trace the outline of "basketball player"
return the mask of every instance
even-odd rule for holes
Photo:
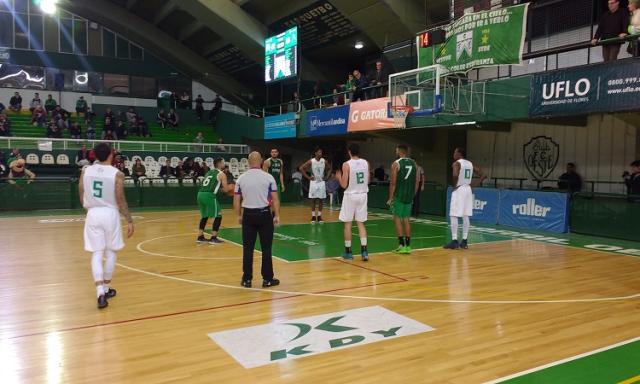
[[[341,170],[336,171],[336,177],[340,182],[341,187],[345,189],[344,196],[340,212],[339,218],[344,224],[344,233],[345,251],[343,255],[343,259],[353,259],[352,246],[352,225],[354,218],[357,224],[360,240],[362,261],[368,261],[367,237],[366,228],[364,224],[367,220],[367,212],[369,173],[370,166],[366,160],[359,157],[359,145],[354,143],[349,145],[348,152],[351,159],[344,163]]]
[[[211,237],[208,241],[209,244],[214,244],[223,243],[223,241],[217,238],[222,219],[221,208],[216,197],[220,191],[227,193],[232,187],[228,184],[226,175],[223,171],[226,162],[221,158],[216,158],[214,161],[214,167],[207,172],[205,176],[197,196],[197,200],[201,215],[201,219],[199,225],[199,235],[197,239],[197,243],[202,243],[207,241],[204,235],[204,229],[209,218],[214,218],[212,228]]]
[[[311,202],[311,210],[312,214],[311,223],[323,223],[322,215],[323,201],[326,197],[326,190],[325,181],[330,169],[329,162],[323,158],[323,150],[317,147],[314,151],[314,157],[307,161],[298,168],[302,175],[310,181],[309,192],[308,196]],[[311,176],[308,176],[307,169],[311,168]],[[316,206],[318,207],[316,211]]]
[[[398,158],[391,166],[391,180],[389,188],[389,198],[387,203],[391,208],[394,218],[395,227],[399,242],[399,247],[393,252],[403,254],[411,254],[410,240],[411,232],[410,217],[412,210],[413,200],[419,187],[419,179],[417,176],[418,167],[414,160],[408,158],[408,148],[404,145],[398,145],[396,148],[396,155]]]
[[[97,305],[100,310],[108,305],[107,299],[116,296],[116,290],[110,287],[111,282],[116,262],[116,252],[124,248],[119,212],[123,215],[128,222],[127,237],[131,237],[134,232],[134,226],[124,194],[124,174],[112,166],[113,155],[110,146],[105,143],[100,143],[93,149],[98,163],[85,167],[80,176],[79,189],[80,202],[87,211],[84,230],[84,238],[85,250],[92,253],[92,272],[96,288],[97,300]],[[103,267],[103,255],[106,259]]]
[[[466,159],[466,151],[462,148],[456,148],[453,155],[455,161],[452,165],[453,173],[452,185],[453,189],[450,204],[450,212],[452,241],[443,247],[446,249],[456,249],[460,248],[464,249],[468,249],[468,236],[470,224],[470,218],[473,213],[473,196],[471,187],[473,174],[480,178],[478,185],[487,177],[479,167],[474,167],[472,163]],[[463,229],[462,242],[458,243],[458,226],[460,216],[463,220]]]
[[[284,165],[283,160],[278,158],[279,154],[279,150],[275,148],[270,150],[271,157],[263,162],[263,171],[267,172],[273,176],[276,181],[279,196],[285,189],[283,179],[283,171]]]

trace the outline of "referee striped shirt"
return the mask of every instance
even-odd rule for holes
[[[276,181],[273,176],[259,168],[253,168],[243,174],[237,179],[235,187],[235,194],[242,196],[242,207],[251,209],[262,208],[269,206],[271,198],[271,193],[277,191]]]

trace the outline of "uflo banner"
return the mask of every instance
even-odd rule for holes
[[[526,28],[528,4],[524,4],[499,9],[468,14],[462,17],[453,23],[445,27],[446,35],[446,43],[425,47],[420,47],[420,37],[417,37],[418,63],[418,68],[439,64],[445,67],[452,72],[464,72],[477,67],[508,64],[520,64],[523,50]]]
[[[350,109],[348,127],[348,132],[370,131],[374,130],[389,129],[395,128],[394,118],[388,116],[388,108],[389,98],[378,98],[365,101],[350,103]]]

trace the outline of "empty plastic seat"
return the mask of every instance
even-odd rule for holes
[[[36,165],[39,164],[39,158],[37,154],[31,153],[27,155],[26,160],[26,164]]]
[[[42,164],[47,165],[53,165],[54,163],[54,159],[53,155],[49,154],[44,154],[42,157]]]
[[[60,154],[57,156],[56,163],[59,165],[69,165],[69,157],[65,154]]]

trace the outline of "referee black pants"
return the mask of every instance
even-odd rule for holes
[[[262,253],[262,262],[261,273],[264,280],[272,280],[274,276],[272,261],[272,246],[274,229],[273,218],[270,209],[267,207],[262,209],[244,209],[243,214],[242,226],[243,248],[243,280],[251,280],[253,276],[253,254],[255,247],[257,236],[259,234]]]

